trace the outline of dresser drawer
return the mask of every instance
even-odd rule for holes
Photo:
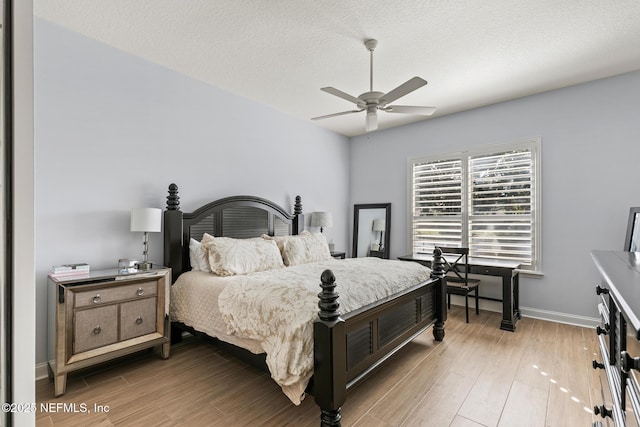
[[[92,349],[114,343],[118,341],[118,305],[110,305],[77,311],[74,316],[74,348],[73,353],[80,353]]]
[[[145,298],[149,296],[157,294],[157,281],[149,281],[134,284],[88,291],[77,292],[75,295],[75,307],[79,307],[96,306],[126,300],[137,298]]]
[[[156,317],[156,306],[157,308],[156,298],[145,298],[145,299],[127,302],[120,305],[120,339],[124,340],[155,332],[157,330]]]

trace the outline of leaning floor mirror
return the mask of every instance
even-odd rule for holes
[[[376,257],[389,259],[390,227],[391,203],[378,203],[376,204],[354,204],[354,211],[353,244],[352,257]]]

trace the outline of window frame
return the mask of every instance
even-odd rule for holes
[[[542,217],[541,152],[542,146],[540,137],[535,137],[504,143],[487,145],[464,149],[458,151],[411,157],[407,161],[407,248],[409,252],[413,252],[414,246],[414,214],[413,207],[414,203],[413,168],[415,164],[458,160],[462,161],[462,188],[461,235],[462,245],[469,247],[469,201],[470,197],[469,180],[469,158],[508,151],[527,150],[531,152],[532,169],[530,173],[531,177],[531,215],[532,263],[523,267],[521,271],[533,274],[542,274]],[[470,257],[474,255],[470,251]]]

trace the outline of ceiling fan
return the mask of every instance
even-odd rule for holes
[[[397,105],[388,105],[403,96],[408,94],[427,84],[427,81],[419,77],[414,77],[387,93],[373,91],[373,53],[378,44],[377,40],[373,39],[365,40],[365,46],[370,52],[370,90],[356,97],[332,87],[323,87],[321,90],[356,104],[357,109],[312,118],[312,120],[317,120],[364,111],[366,110],[366,119],[365,130],[368,132],[378,129],[378,124],[377,111],[379,110],[391,113],[396,113],[420,115],[428,116],[434,113],[436,109],[435,107]]]

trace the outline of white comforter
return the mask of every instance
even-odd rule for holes
[[[429,269],[416,263],[375,258],[354,258],[342,260],[329,260],[238,276],[221,277],[201,272],[190,272],[181,275],[172,288],[171,311],[173,320],[182,322],[210,335],[257,353],[264,352],[271,375],[294,404],[299,404],[304,396],[304,390],[313,372],[313,320],[317,319],[320,276],[325,269],[331,269],[335,273],[341,313],[346,313],[398,292],[428,279],[430,274]]]

